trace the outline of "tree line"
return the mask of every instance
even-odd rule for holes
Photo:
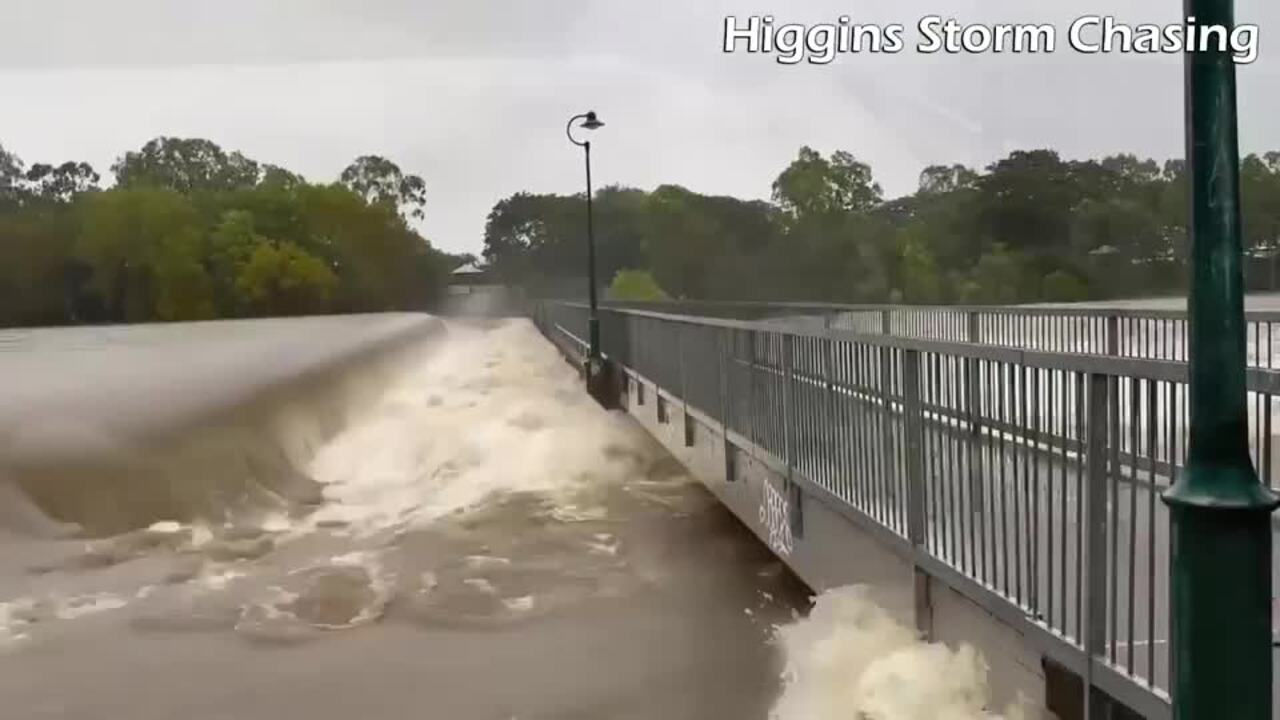
[[[22,326],[104,322],[134,322],[419,309],[430,309],[441,294],[456,259],[435,249],[411,227],[408,219],[422,217],[426,194],[424,181],[381,156],[360,156],[332,183],[312,183],[284,168],[255,161],[207,140],[161,137],[121,156],[111,168],[116,182],[104,190],[99,173],[85,162],[29,165],[0,146],[0,326]]]
[[[869,167],[844,150],[825,155],[805,146],[773,182],[770,202],[703,195],[674,184],[648,191],[617,186],[601,189],[594,198],[599,277],[617,299],[777,300],[920,304],[953,303],[995,304],[1098,299],[1180,293],[1186,282],[1188,188],[1183,160],[1155,161],[1124,153],[1097,160],[1066,160],[1053,150],[1016,151],[980,170],[959,165],[926,167],[915,193],[887,200]],[[585,295],[585,196],[520,193],[497,202],[487,220],[483,253],[497,274],[536,293],[569,296]],[[1252,289],[1276,289],[1280,234],[1280,152],[1244,157],[1241,172],[1248,281]]]

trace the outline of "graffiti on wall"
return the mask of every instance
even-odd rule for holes
[[[768,479],[761,481],[761,495],[759,509],[759,519],[767,534],[767,541],[770,548],[780,555],[785,556],[791,554],[793,542],[791,530],[788,498],[786,494],[780,490]]]

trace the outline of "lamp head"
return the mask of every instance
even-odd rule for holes
[[[579,126],[588,130],[594,130],[604,126],[604,123],[598,119],[594,111],[587,112],[585,118]]]

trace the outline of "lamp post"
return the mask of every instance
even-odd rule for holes
[[[1171,516],[1171,686],[1175,720],[1261,720],[1271,718],[1271,530],[1269,516],[1278,504],[1275,494],[1259,483],[1249,452],[1247,397],[1235,70],[1230,51],[1209,50],[1185,54],[1186,149],[1190,196],[1191,278],[1189,300],[1190,437],[1186,470],[1163,497]],[[1202,25],[1234,26],[1233,0],[1185,0],[1185,12]]]
[[[588,320],[588,354],[585,368],[589,391],[596,395],[600,377],[603,373],[600,348],[595,251],[593,224],[590,141],[575,139],[573,132],[575,126],[590,131],[603,127],[604,123],[599,120],[593,110],[570,117],[566,127],[566,134],[571,143],[584,149],[586,182],[587,232],[587,266],[589,315]]]

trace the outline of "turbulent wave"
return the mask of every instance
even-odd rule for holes
[[[588,398],[574,369],[525,321],[478,324],[413,321],[352,338],[331,325],[309,346],[345,345],[303,368],[283,362],[227,398],[227,373],[205,372],[204,401],[156,397],[140,404],[184,401],[189,409],[160,422],[119,396],[112,408],[131,407],[130,424],[60,412],[24,428],[0,423],[8,482],[0,482],[0,527],[32,534],[76,533],[72,540],[0,544],[0,657],[27,652],[78,626],[106,626],[123,633],[189,635],[194,647],[207,632],[229,634],[255,646],[293,646],[348,632],[379,632],[397,622],[435,633],[435,641],[475,633],[510,633],[517,644],[553,627],[582,628],[554,643],[584,643],[610,625],[639,627],[646,640],[617,648],[628,674],[655,673],[642,684],[680,678],[710,686],[725,668],[726,707],[768,708],[776,676],[767,631],[802,603],[801,593],[775,560],[623,414],[606,412]],[[986,720],[1023,718],[1014,710],[992,715],[983,660],[972,650],[924,644],[872,602],[864,588],[847,588],[820,595],[811,615],[775,630],[785,667],[774,720]],[[574,688],[563,707],[580,707],[593,692],[607,708],[628,697],[607,673]],[[647,685],[635,707],[681,697],[653,698]],[[574,672],[589,676],[599,664],[592,655]],[[707,717],[754,717],[742,709]],[[751,657],[759,674],[742,674]],[[649,644],[649,633],[672,645]]]
[[[326,504],[310,518],[314,524],[349,525],[356,531],[374,531],[397,525],[421,526],[451,513],[474,508],[494,495],[516,492],[562,495],[638,475],[637,463],[653,451],[641,449],[636,431],[619,415],[604,413],[581,389],[578,376],[528,322],[510,322],[489,328],[451,326],[449,341],[399,377],[362,419],[321,448],[310,466],[310,473],[323,485]],[[561,497],[560,513],[590,512]]]
[[[46,398],[33,398],[0,420],[0,527],[27,534],[105,536],[142,528],[161,521],[222,523],[239,513],[285,512],[315,505],[320,499],[320,485],[306,470],[314,451],[373,403],[398,368],[430,348],[427,339],[442,329],[438,320],[423,317],[367,319],[362,331],[353,317],[293,321],[312,334],[310,354],[297,352],[289,336],[273,337],[279,321],[239,322],[218,348],[199,351],[196,357],[171,352],[166,363],[164,341],[153,343],[153,357],[124,357],[128,372],[75,374],[84,365],[67,368],[80,388],[59,387]]]
[[[582,393],[577,375],[527,321],[484,324],[409,324],[353,352],[174,425],[155,429],[131,443],[104,440],[108,428],[44,422],[40,433],[9,433],[11,485],[6,527],[49,533],[68,528],[91,541],[29,546],[43,551],[39,559],[24,554],[19,565],[35,578],[0,618],[0,636],[25,637],[34,625],[71,614],[33,611],[63,601],[109,610],[119,597],[136,606],[131,622],[138,631],[232,631],[253,642],[292,643],[378,621],[394,601],[408,620],[427,625],[494,627],[540,617],[630,583],[605,506],[629,499],[622,481],[649,478],[659,454],[652,443],[617,414],[606,413]]]
[[[991,709],[987,665],[979,653],[969,645],[954,649],[943,644],[920,642],[917,632],[896,621],[887,610],[874,602],[866,586],[852,586],[831,590],[818,597],[809,617],[778,629],[777,636],[785,656],[784,689],[772,715],[773,720],[1025,720],[1036,716],[1028,704],[1016,703],[1001,713]]]

